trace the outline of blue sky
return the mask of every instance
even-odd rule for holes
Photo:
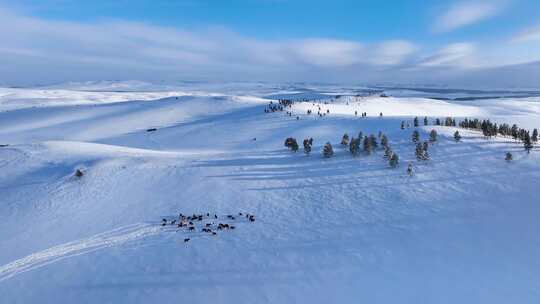
[[[540,1],[528,0],[430,1],[377,1],[231,0],[225,1],[197,0],[175,1],[155,0],[109,1],[38,0],[0,1],[0,37],[7,43],[0,47],[0,81],[17,83],[22,81],[49,82],[75,80],[136,78],[145,80],[178,79],[357,82],[402,82],[420,83],[428,81],[484,85],[535,86],[530,77],[539,75],[537,63],[540,59]]]

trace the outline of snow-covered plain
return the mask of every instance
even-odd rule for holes
[[[416,116],[441,117],[447,116],[488,118],[498,122],[517,123],[526,128],[540,127],[540,97],[445,101],[416,97],[359,97],[349,90],[320,90],[258,84],[222,85],[187,84],[181,87],[153,87],[143,83],[90,83],[28,89],[0,88],[0,144],[10,144],[0,148],[0,303],[144,303],[167,302],[215,303],[538,303],[540,296],[540,200],[538,196],[540,177],[540,155],[537,149],[526,155],[521,145],[505,138],[485,139],[477,132],[461,130],[463,140],[457,144],[452,137],[455,127],[419,127],[423,140],[432,128],[438,129],[439,141],[430,148],[431,161],[417,163],[410,138],[413,128],[400,130],[400,122]],[[211,212],[223,216],[240,212],[256,214],[256,222],[239,221],[234,231],[219,232],[217,236],[160,227],[161,217],[175,217],[180,212],[186,214]],[[354,158],[338,144],[344,132],[355,137],[360,130],[365,134],[384,132],[400,158],[400,168],[390,169],[381,152]],[[264,114],[267,96],[298,96],[344,95],[332,103],[318,105],[331,113],[320,119],[312,102],[294,104],[291,118],[283,112]],[[314,137],[314,150],[311,156],[287,151],[282,142],[290,136],[300,139]],[[335,156],[325,160],[319,153],[327,140],[334,144]],[[409,178],[404,170],[408,162],[414,162],[415,175]],[[504,153],[512,151],[515,161],[504,162]],[[81,179],[73,175],[77,168],[85,173]],[[367,118],[354,115],[354,111],[369,113]],[[307,109],[314,109],[315,114],[305,115]]]

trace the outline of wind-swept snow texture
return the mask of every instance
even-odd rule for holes
[[[540,127],[540,97],[517,98],[436,100],[425,96],[371,97],[352,89],[237,84],[156,87],[143,83],[116,83],[102,82],[29,89],[0,88],[0,146],[0,171],[0,303],[144,303],[169,302],[210,303],[538,303],[540,296],[540,202],[538,195],[540,176],[540,155],[537,147],[528,155],[520,144],[505,138],[486,139],[477,132],[461,130],[462,142],[453,141],[454,127],[423,126],[423,118],[472,117],[516,124],[529,129]],[[255,223],[242,223],[233,231],[219,231],[217,236],[160,226],[161,219],[178,216],[178,212],[227,214],[248,213],[257,215]],[[381,149],[354,157],[338,143],[345,132],[355,138],[361,130],[365,136],[383,131],[400,158],[400,167],[390,169]],[[420,116],[420,137],[426,141],[430,130],[435,127],[440,139],[429,148],[430,161],[416,162],[411,135],[414,128],[400,129],[401,120],[412,123],[413,116]],[[276,97],[318,98],[319,102],[297,102],[286,112],[263,113],[267,102]],[[311,156],[288,151],[282,144],[287,137],[315,139]],[[334,157],[325,160],[321,155],[322,146],[328,141],[334,145]],[[414,163],[415,176],[405,174],[408,162]],[[505,152],[512,152],[514,161],[504,162]],[[80,178],[73,175],[78,168],[85,174]],[[328,115],[317,117],[319,106]]]

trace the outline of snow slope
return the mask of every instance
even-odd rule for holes
[[[311,103],[296,103],[291,118],[283,112],[264,114],[264,96],[283,93],[282,88],[254,86],[235,90],[212,87],[159,92],[93,92],[95,99],[71,85],[67,88],[47,88],[65,93],[61,106],[51,94],[29,89],[16,89],[33,108],[18,100],[17,105],[0,103],[0,144],[10,144],[0,148],[0,294],[4,303],[150,303],[160,301],[187,301],[199,303],[536,303],[540,297],[540,242],[538,238],[540,207],[537,195],[540,178],[540,155],[537,149],[526,155],[519,144],[504,138],[487,140],[474,131],[461,131],[464,140],[458,144],[451,138],[455,128],[436,127],[440,140],[430,148],[431,161],[422,164],[414,160],[414,146],[409,139],[413,129],[400,130],[400,122],[416,116],[488,117],[494,121],[517,122],[529,128],[537,127],[540,115],[539,98],[468,101],[445,101],[417,98],[346,97],[319,106],[330,111],[328,116],[305,115],[307,109],[318,109]],[[216,213],[224,223],[228,214],[255,213],[257,221],[236,220],[237,230],[219,232],[217,236],[160,227],[161,217],[175,217],[179,213]],[[360,131],[376,134],[380,130],[387,134],[402,163],[398,169],[390,169],[378,149],[374,155],[354,158],[338,144],[344,132],[354,136]],[[301,139],[312,136],[315,141],[312,156],[287,151],[282,145],[285,138],[291,136]],[[336,156],[327,160],[319,154],[325,141],[333,142]],[[414,162],[416,174],[409,178],[404,172],[408,162]],[[512,151],[515,160],[509,164],[503,160],[506,151]],[[424,139],[433,126],[419,128]],[[354,116],[354,111],[368,112],[369,118]],[[72,176],[77,168],[85,173],[81,179]]]

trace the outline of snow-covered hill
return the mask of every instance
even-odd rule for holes
[[[219,86],[150,90],[147,84],[135,83],[146,91],[130,89],[130,84],[118,85],[123,91],[109,92],[99,87],[62,86],[34,89],[0,89],[0,144],[10,144],[0,149],[0,294],[2,303],[149,303],[161,301],[211,303],[534,303],[540,298],[540,240],[540,205],[537,196],[540,179],[540,153],[535,149],[528,155],[522,145],[507,138],[486,139],[478,132],[459,129],[464,139],[456,143],[452,136],[456,128],[429,125],[418,127],[423,139],[435,128],[440,138],[430,149],[431,161],[416,162],[411,135],[414,128],[400,129],[401,120],[411,121],[413,117],[476,117],[517,124],[530,129],[540,127],[540,98],[452,101],[405,97],[401,98],[359,97],[344,91],[341,99],[293,104],[291,117],[284,112],[264,113],[270,95],[300,93],[294,89],[263,85]],[[379,148],[373,155],[353,156],[338,143],[345,132],[354,137],[361,131],[366,135],[384,132],[400,158],[400,167],[391,169]],[[237,229],[218,231],[216,235],[161,225],[161,218],[178,218],[178,213],[218,215],[205,220],[234,224]],[[311,156],[287,151],[282,142],[291,135],[299,140],[313,136],[314,146]],[[334,144],[335,156],[326,160],[319,154],[327,140]],[[314,97],[334,96],[340,92],[309,88]],[[408,162],[414,163],[414,177],[405,173]],[[512,162],[503,161],[508,150],[515,156]],[[255,222],[247,221],[245,213],[255,214]],[[330,113],[320,118],[316,114],[319,108]],[[79,178],[73,175],[78,168],[85,174]],[[353,114],[367,112],[368,118]]]

